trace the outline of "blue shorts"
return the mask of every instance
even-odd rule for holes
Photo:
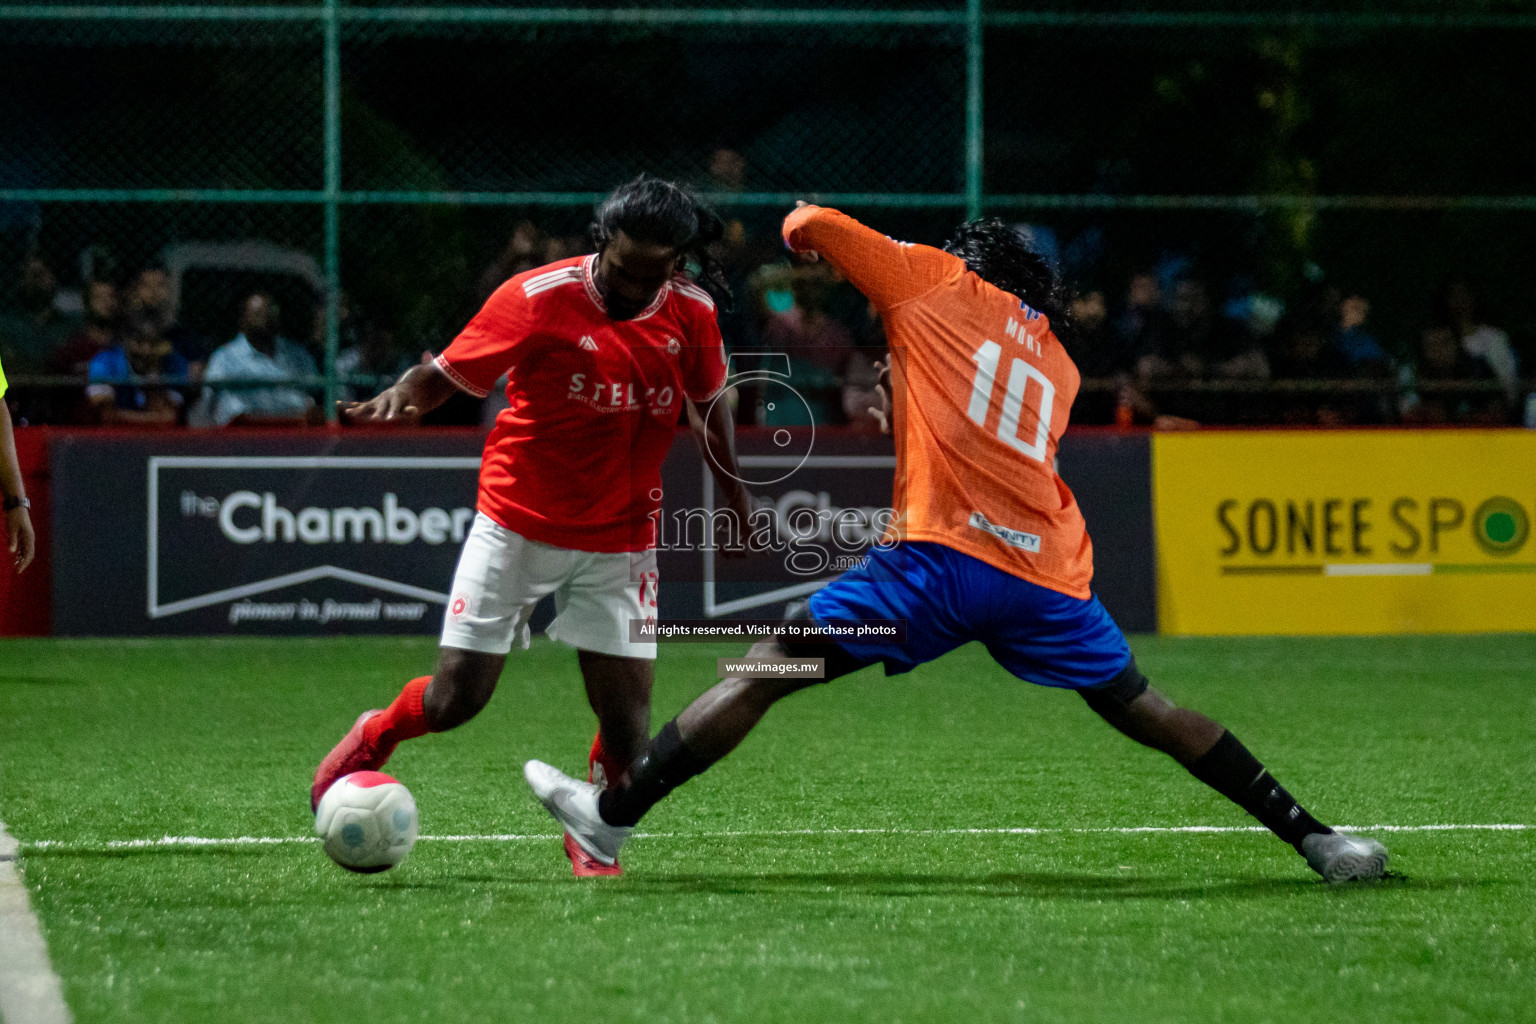
[[[1034,584],[942,544],[912,541],[872,551],[863,564],[810,596],[810,615],[817,621],[894,619],[907,620],[906,643],[838,643],[849,654],[865,664],[883,662],[888,675],[909,671],[970,641],[982,642],[996,661],[1016,677],[1040,685],[1077,689],[1090,688],[1110,681],[1131,663],[1131,652],[1121,631],[1096,597],[1080,599]]]

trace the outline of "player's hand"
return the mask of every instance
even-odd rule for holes
[[[873,365],[878,374],[876,390],[880,397],[880,407],[872,406],[866,411],[879,422],[881,433],[889,435],[891,430],[890,362],[888,357],[885,361],[876,360]]]
[[[338,411],[342,421],[357,424],[412,426],[419,424],[421,417],[420,409],[395,387],[391,387],[372,399],[366,401],[338,402]]]
[[[820,254],[814,250],[807,250],[799,251],[791,250],[791,263],[812,264],[820,261]],[[796,210],[812,204],[802,200],[797,200],[795,206]]]
[[[36,552],[36,541],[35,534],[28,511],[25,507],[19,507],[5,513],[5,524],[9,551],[13,557],[14,570],[19,575],[32,563]]]

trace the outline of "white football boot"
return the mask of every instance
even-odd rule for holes
[[[1302,839],[1302,851],[1310,867],[1330,883],[1378,879],[1384,874],[1388,859],[1388,851],[1382,844],[1372,839],[1335,832],[1331,834],[1311,834]]]
[[[537,760],[531,760],[525,763],[524,776],[535,795],[571,838],[586,852],[604,865],[612,865],[616,862],[620,849],[631,833],[632,828],[610,825],[603,821],[598,811],[598,798],[602,791],[602,787],[571,778],[552,766]]]

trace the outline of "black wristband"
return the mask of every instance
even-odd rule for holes
[[[0,504],[0,511],[7,513],[17,508],[25,508],[30,509],[31,505],[30,500],[24,497],[7,497]]]

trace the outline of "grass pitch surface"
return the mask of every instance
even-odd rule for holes
[[[973,646],[903,678],[868,671],[781,704],[737,753],[656,809],[625,853],[626,878],[573,880],[552,823],[526,792],[519,765],[533,755],[579,771],[593,730],[571,651],[545,642],[513,660],[491,707],[462,730],[404,744],[387,769],[414,790],[426,836],[513,834],[525,839],[422,840],[402,869],[365,878],[340,871],[312,844],[117,847],[113,841],[165,837],[306,837],[308,787],[313,767],[362,709],[381,706],[433,660],[429,641],[0,641],[0,818],[23,844],[22,869],[77,1021],[575,1021],[1067,1021],[1522,1020],[1536,1012],[1536,831],[1383,832],[1398,879],[1332,890],[1268,834],[1071,831],[1008,834],[942,831],[1252,824],[1166,759],[1116,736],[1071,694],[1016,683]],[[1536,823],[1536,637],[1344,640],[1137,640],[1141,667],[1173,698],[1222,719],[1322,818],[1340,824]],[[658,724],[711,682],[715,656],[740,650],[672,644],[658,662]]]

